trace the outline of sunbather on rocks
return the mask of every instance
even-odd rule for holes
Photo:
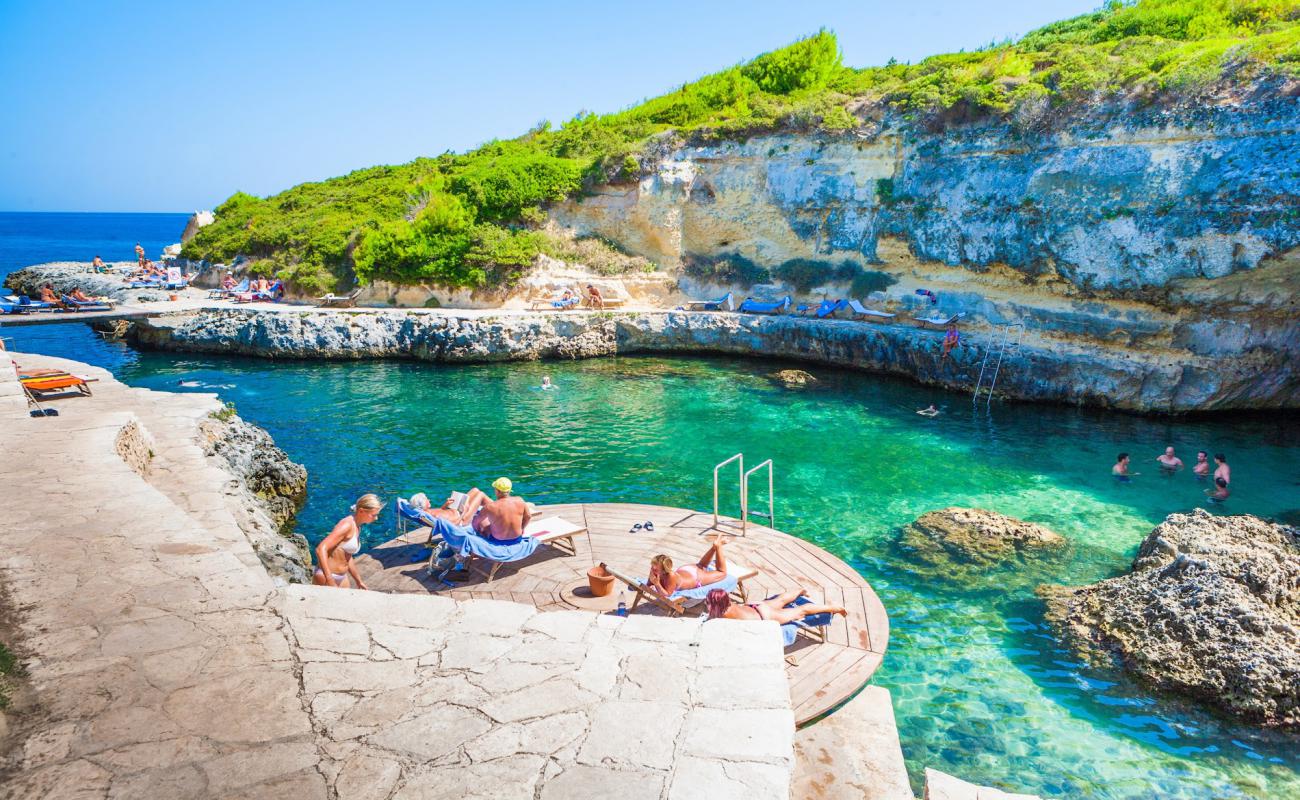
[[[87,303],[94,302],[92,298],[84,293],[79,287],[75,287],[69,295],[71,298],[78,301]]]
[[[803,589],[789,591],[767,600],[754,603],[733,604],[727,592],[720,589],[716,589],[709,592],[706,598],[706,605],[709,619],[723,618],[741,620],[772,620],[780,624],[798,621],[812,615],[828,613],[846,616],[847,612],[843,606],[808,603],[787,607],[798,599],[807,595],[807,591]]]
[[[694,589],[720,582],[727,577],[725,556],[723,546],[723,535],[720,531],[709,549],[696,563],[683,565],[674,569],[673,560],[663,553],[651,558],[649,577],[647,583],[666,598],[677,591]]]

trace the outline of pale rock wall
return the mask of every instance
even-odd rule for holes
[[[1295,98],[1274,98],[1234,105],[1172,111],[1096,110],[1047,135],[1020,134],[1007,124],[990,122],[929,133],[890,119],[873,138],[779,135],[676,149],[633,187],[605,187],[594,196],[565,203],[552,210],[554,220],[578,234],[598,234],[663,265],[679,264],[689,257],[717,257],[735,252],[768,267],[793,258],[854,258],[891,267],[877,243],[890,236],[903,240],[916,259],[979,271],[1000,263],[1027,275],[1058,273],[1075,288],[1134,295],[1159,291],[1179,278],[1217,278],[1253,268],[1300,245],[1300,132],[1300,108]]]

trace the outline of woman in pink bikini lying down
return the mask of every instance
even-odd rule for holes
[[[649,578],[647,582],[665,597],[670,597],[675,591],[694,589],[720,582],[727,577],[725,556],[723,550],[722,533],[719,533],[711,546],[697,563],[683,565],[674,569],[673,560],[662,553],[651,558]]]
[[[800,589],[787,592],[767,600],[754,603],[734,604],[726,592],[716,589],[709,592],[706,599],[706,605],[709,619],[723,618],[741,620],[772,620],[782,625],[803,619],[808,616],[825,613],[846,615],[846,609],[841,606],[808,603],[789,608],[785,607],[807,594],[806,590]]]
[[[377,519],[383,506],[382,502],[375,494],[365,494],[357,500],[352,509],[352,513],[340,520],[316,548],[317,566],[314,571],[312,582],[316,585],[349,588],[354,584],[359,589],[367,589],[356,569],[353,558],[360,548],[360,526],[372,523]]]

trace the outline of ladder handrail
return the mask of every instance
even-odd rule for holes
[[[720,469],[733,461],[739,460],[738,469],[740,479],[742,530],[745,513],[744,483],[745,479],[743,453],[738,453],[714,466],[713,473],[714,487],[713,525],[715,528],[719,523],[719,482],[718,477]]]
[[[766,516],[768,521],[768,527],[774,527],[774,488],[773,465],[772,459],[769,458],[743,474],[742,481],[742,534],[746,531],[748,518],[750,514],[749,507],[749,477],[766,466],[769,477],[769,511],[766,515],[761,512],[752,512],[757,516]]]
[[[1010,346],[1013,352],[1018,350],[1023,342],[1026,326],[1021,322],[1014,322],[1005,325],[992,337],[990,343],[985,352],[976,386],[973,392],[972,403],[977,402],[986,372],[987,363],[996,349],[997,353],[994,372],[991,378],[986,399],[986,405],[990,405],[996,383],[1005,354]],[[1015,344],[1010,343],[1011,333],[1014,329],[1017,333]]]

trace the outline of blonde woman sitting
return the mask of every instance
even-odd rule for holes
[[[675,592],[696,589],[723,581],[727,578],[726,563],[723,545],[723,534],[719,533],[710,547],[697,563],[684,565],[675,568],[672,559],[663,553],[651,558],[649,577],[647,583],[666,598],[672,596]]]
[[[360,526],[373,523],[378,517],[384,503],[374,494],[365,494],[356,501],[352,508],[352,513],[338,521],[329,534],[316,548],[317,565],[313,574],[313,585],[349,588],[354,584],[359,590],[368,588],[358,574],[353,558],[360,548]]]

